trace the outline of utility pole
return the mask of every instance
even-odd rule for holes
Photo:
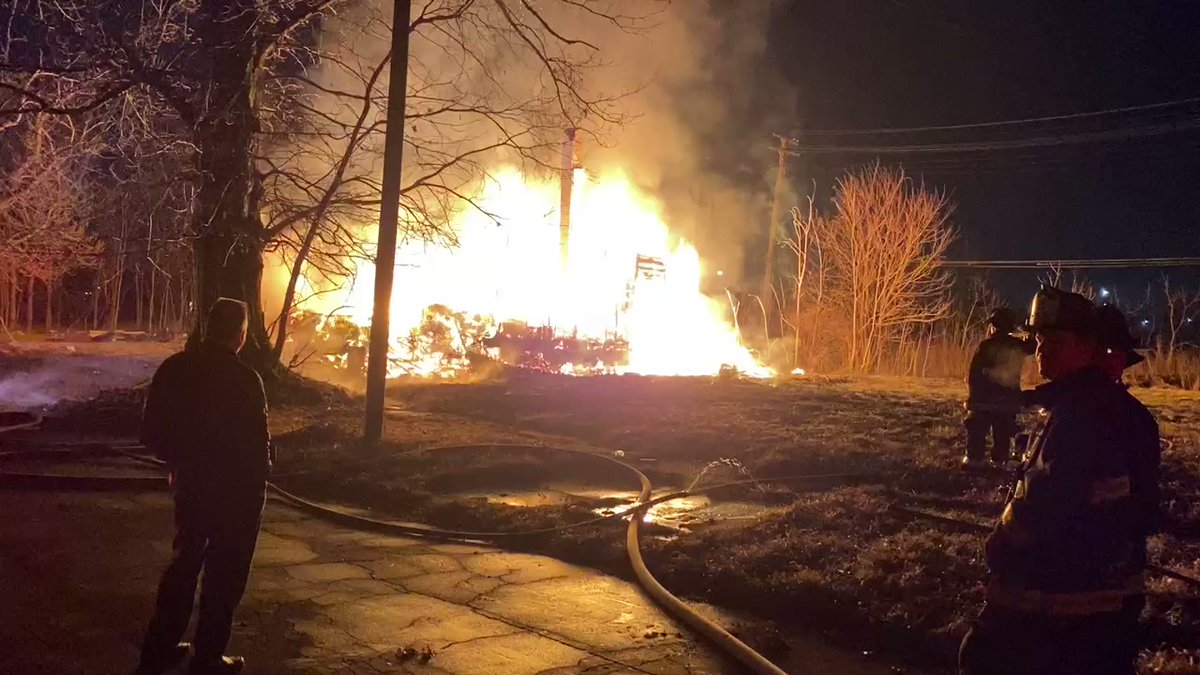
[[[574,182],[574,170],[579,167],[577,130],[573,127],[567,129],[564,143],[562,149],[560,183],[560,233],[561,269],[566,270],[568,263],[569,244],[571,223],[571,211]]]
[[[768,241],[765,262],[765,270],[762,287],[761,295],[764,311],[769,321],[774,305],[774,266],[777,244],[777,230],[782,208],[782,195],[785,185],[787,149],[787,140],[779,135],[778,160],[777,171],[774,189],[768,233]],[[768,330],[765,325],[764,331]]]
[[[375,272],[374,304],[370,332],[367,369],[366,414],[363,439],[371,445],[379,441],[383,432],[384,401],[388,363],[390,310],[394,274],[400,192],[402,174],[411,9],[411,0],[394,0],[384,161]]]

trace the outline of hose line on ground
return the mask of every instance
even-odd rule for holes
[[[657,504],[726,487],[744,485],[755,481],[743,481],[711,486],[698,490],[675,492],[651,500],[652,485],[648,477],[636,467],[610,456],[578,449],[516,444],[490,444],[466,446],[447,446],[430,449],[438,451],[529,450],[573,453],[604,460],[620,466],[634,474],[641,485],[637,501],[614,513],[558,527],[514,532],[469,532],[417,527],[370,518],[331,508],[292,494],[272,483],[266,485],[271,494],[285,503],[331,522],[356,529],[408,536],[475,543],[549,534],[625,517],[629,518],[626,540],[627,553],[637,580],[649,597],[675,618],[693,629],[725,655],[757,675],[787,675],[784,671],[716,623],[701,615],[661,585],[646,566],[640,550],[640,526],[646,510]],[[169,486],[161,477],[141,476],[91,476],[0,472],[0,486],[45,489],[107,490],[145,489],[162,490]],[[120,456],[152,467],[163,468],[162,461],[134,452],[136,445],[109,445],[91,443],[73,448],[64,446],[0,452],[0,459],[38,457]],[[862,474],[821,474],[792,478],[798,481]]]
[[[405,525],[350,513],[308,500],[287,491],[273,483],[268,483],[269,492],[283,502],[325,520],[351,528],[388,534],[473,543],[510,541],[517,538],[554,534],[619,518],[629,518],[626,534],[626,550],[637,581],[646,594],[666,611],[698,633],[727,656],[757,675],[786,675],[784,671],[720,626],[699,614],[658,582],[646,565],[640,549],[641,524],[647,511],[658,504],[728,488],[766,483],[879,478],[886,474],[879,472],[853,472],[814,474],[742,480],[679,491],[652,497],[652,483],[642,471],[630,464],[608,455],[581,449],[521,444],[475,444],[426,448],[423,452],[467,451],[476,452],[503,450],[571,453],[605,461],[625,469],[639,478],[640,490],[637,500],[606,515],[555,527],[508,532],[470,532]],[[165,489],[169,486],[161,477],[141,476],[91,476],[19,473],[0,471],[0,487],[95,490]],[[135,452],[142,446],[132,443],[67,443],[34,449],[0,452],[0,458],[118,456],[155,468],[164,467],[160,460]],[[890,510],[910,516],[930,519],[967,528],[976,532],[991,531],[989,526],[976,522],[892,503]],[[1148,564],[1148,571],[1199,587],[1200,580],[1158,565]]]
[[[974,521],[925,510],[896,504],[891,504],[889,510],[909,516],[943,523],[960,527],[978,534],[986,534],[992,531],[992,526]],[[1173,579],[1195,587],[1200,588],[1200,579],[1189,576],[1163,566],[1152,563],[1147,563],[1146,568],[1149,572]]]

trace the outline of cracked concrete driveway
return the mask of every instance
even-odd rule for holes
[[[231,652],[247,656],[250,673],[348,673],[512,674],[723,673],[732,669],[646,600],[634,585],[545,557],[357,532],[330,525],[269,501],[247,595],[238,616]],[[170,501],[165,495],[0,493],[0,672],[13,675],[40,673],[122,673],[132,671],[142,630],[151,608],[156,580],[168,557],[171,531]]]

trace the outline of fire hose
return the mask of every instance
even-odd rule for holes
[[[530,450],[574,453],[604,460],[620,466],[634,474],[640,482],[640,493],[636,501],[610,514],[557,527],[513,532],[472,532],[410,526],[357,515],[325,506],[290,493],[272,482],[267,484],[268,492],[280,501],[328,521],[351,528],[389,534],[469,543],[498,542],[508,539],[549,534],[592,525],[617,518],[629,517],[626,541],[628,555],[636,577],[643,590],[672,616],[689,626],[734,661],[756,674],[787,675],[784,671],[716,623],[702,616],[660,584],[646,566],[640,551],[640,524],[645,511],[657,504],[734,485],[743,485],[745,481],[668,494],[651,499],[652,485],[648,477],[634,466],[603,454],[568,448],[512,444],[469,446],[451,446],[427,449],[434,451],[457,450]],[[88,476],[0,471],[0,487],[44,489],[105,490],[163,490],[169,486],[160,476]],[[151,467],[162,468],[162,461],[137,453],[140,446],[133,444],[82,443],[0,452],[0,460],[37,457],[70,458],[105,456],[119,456]],[[824,474],[793,477],[795,481],[840,477],[852,474]],[[8,430],[0,426],[0,433]]]
[[[889,509],[897,513],[960,527],[979,534],[986,534],[992,531],[992,526],[974,521],[896,504],[892,504]],[[1176,580],[1200,589],[1200,579],[1183,574],[1167,567],[1147,562],[1146,569],[1151,573]]]
[[[726,488],[771,482],[807,482],[822,480],[881,477],[879,472],[809,474],[753,480],[743,480],[680,491],[652,497],[652,485],[648,477],[636,467],[615,457],[580,449],[518,444],[481,444],[426,448],[422,452],[447,451],[492,451],[499,450],[565,452],[607,461],[634,474],[641,485],[637,500],[612,513],[557,527],[508,532],[474,532],[410,526],[348,513],[297,496],[272,483],[266,485],[271,495],[285,503],[330,522],[352,528],[388,534],[473,543],[498,543],[516,538],[551,534],[627,517],[626,550],[637,581],[647,595],[671,615],[687,625],[729,657],[753,673],[779,675],[785,672],[716,623],[702,616],[664,587],[647,568],[640,549],[640,526],[646,511],[655,505]],[[168,486],[159,476],[87,476],[0,471],[0,487],[97,490],[164,489]],[[45,456],[71,457],[114,455],[149,466],[163,468],[162,461],[138,453],[139,444],[85,443],[0,452],[0,459]],[[990,527],[980,523],[894,504],[890,510],[911,516],[942,521],[980,532],[990,531]],[[1198,587],[1200,580],[1151,563],[1149,571]],[[21,429],[37,425],[22,424]],[[0,426],[0,434],[9,429]]]

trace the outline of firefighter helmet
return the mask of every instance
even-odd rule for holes
[[[1087,336],[1096,336],[1098,328],[1098,317],[1097,308],[1087,298],[1082,295],[1061,290],[1044,284],[1034,297],[1027,326],[1029,331],[1034,332],[1049,330],[1064,330]]]

